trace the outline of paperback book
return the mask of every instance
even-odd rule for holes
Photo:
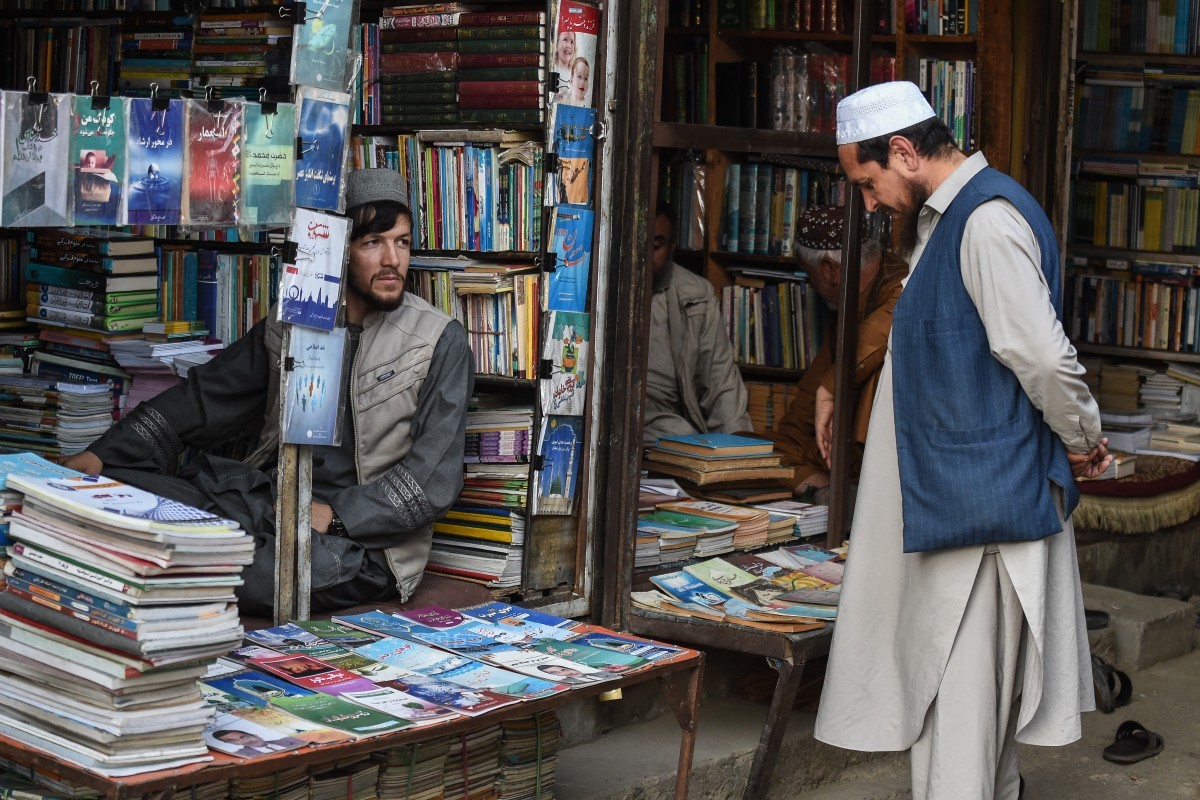
[[[598,7],[573,0],[559,0],[555,28],[554,60],[553,68],[559,76],[560,84],[557,100],[559,105],[591,106],[593,88],[592,73],[596,66],[600,16]]]
[[[353,26],[353,14],[356,4],[353,0],[323,0],[319,3],[310,3],[304,20],[297,20],[292,46],[291,83],[295,85],[310,86],[328,90],[344,90],[347,85],[347,60],[354,56],[350,44]]]
[[[344,213],[344,167],[348,146],[351,96],[346,93],[300,85],[297,91],[299,111],[295,196],[296,204],[315,209]]]
[[[296,106],[290,103],[263,104],[246,103],[243,111],[244,123],[243,152],[241,162],[241,187],[238,225],[248,227],[286,226],[291,222],[296,173],[295,154]]]
[[[78,226],[123,224],[125,217],[124,201],[127,182],[126,132],[127,101],[121,98],[108,98],[106,103],[98,104],[92,96],[75,96],[72,116],[70,150],[74,224]]]
[[[131,98],[128,103],[129,114],[127,155],[129,175],[128,222],[132,225],[175,225],[181,222],[186,142],[184,101],[176,99]]]
[[[297,207],[288,240],[296,245],[295,263],[284,263],[277,317],[280,321],[327,331],[332,330],[336,321],[342,278],[347,257],[349,221],[345,218]]]
[[[198,226],[230,226],[236,224],[241,175],[241,147],[242,103],[236,102],[191,100],[186,103],[187,125],[187,188],[183,218],[186,223]]]
[[[283,443],[336,446],[341,444],[342,394],[346,329],[320,330],[296,325],[290,332],[289,353],[294,367],[286,373],[285,381]]]
[[[552,310],[542,353],[543,368],[549,367],[549,375],[544,375],[541,386],[543,414],[584,416],[586,409],[585,405],[590,352],[589,336],[590,316],[585,313]]]
[[[595,148],[595,138],[594,134],[597,112],[592,108],[562,105],[555,109],[553,146],[558,158],[558,169],[557,180],[550,183],[557,191],[546,191],[546,205],[556,205],[562,203],[592,207],[594,202],[592,179]]]
[[[548,250],[554,257],[554,269],[550,272],[548,281],[546,309],[550,311],[567,311],[582,312],[587,311],[594,216],[592,211],[584,208],[562,206],[554,208],[551,227],[552,232]]]
[[[542,460],[542,468],[534,472],[535,487],[533,514],[571,515],[577,493],[583,442],[583,417],[576,416],[548,415],[543,418],[539,449]]]
[[[71,226],[73,221],[70,199],[69,148],[72,106],[69,95],[3,91],[3,168],[2,203],[0,207],[0,224],[6,227]]]

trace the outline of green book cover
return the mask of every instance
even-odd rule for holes
[[[383,713],[330,695],[314,694],[300,697],[272,697],[271,703],[292,714],[308,721],[348,733],[356,737],[362,738],[401,730],[413,724]]]
[[[623,673],[638,669],[649,663],[646,659],[620,652],[567,641],[538,640],[528,644],[525,648],[596,669],[614,673]]]

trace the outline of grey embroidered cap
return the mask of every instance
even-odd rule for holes
[[[916,84],[908,81],[894,81],[867,87],[841,100],[837,107],[836,139],[838,146],[862,141],[898,131],[935,116],[935,112]]]
[[[365,203],[387,201],[397,202],[409,207],[408,195],[404,180],[398,171],[386,168],[370,168],[353,171],[347,177],[346,208],[349,209]]]

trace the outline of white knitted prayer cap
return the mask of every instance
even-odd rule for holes
[[[895,81],[869,86],[844,98],[838,103],[836,137],[838,146],[867,140],[901,130],[935,116],[934,111],[915,83],[907,81]]]

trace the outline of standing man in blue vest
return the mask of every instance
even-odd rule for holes
[[[988,167],[984,154],[964,155],[914,83],[894,82],[867,88],[844,99],[838,106],[837,135],[840,163],[869,209],[890,211],[912,268],[895,308],[890,342],[869,426],[848,564],[816,731],[817,738],[836,746],[871,751],[911,749],[913,800],[1015,800],[1022,792],[1015,744],[1062,745],[1080,738],[1080,713],[1095,708],[1071,515],[1078,498],[1073,477],[1099,475],[1110,463],[1097,409],[1061,323],[1061,280],[1055,234],[1040,207],[1015,181]]]

